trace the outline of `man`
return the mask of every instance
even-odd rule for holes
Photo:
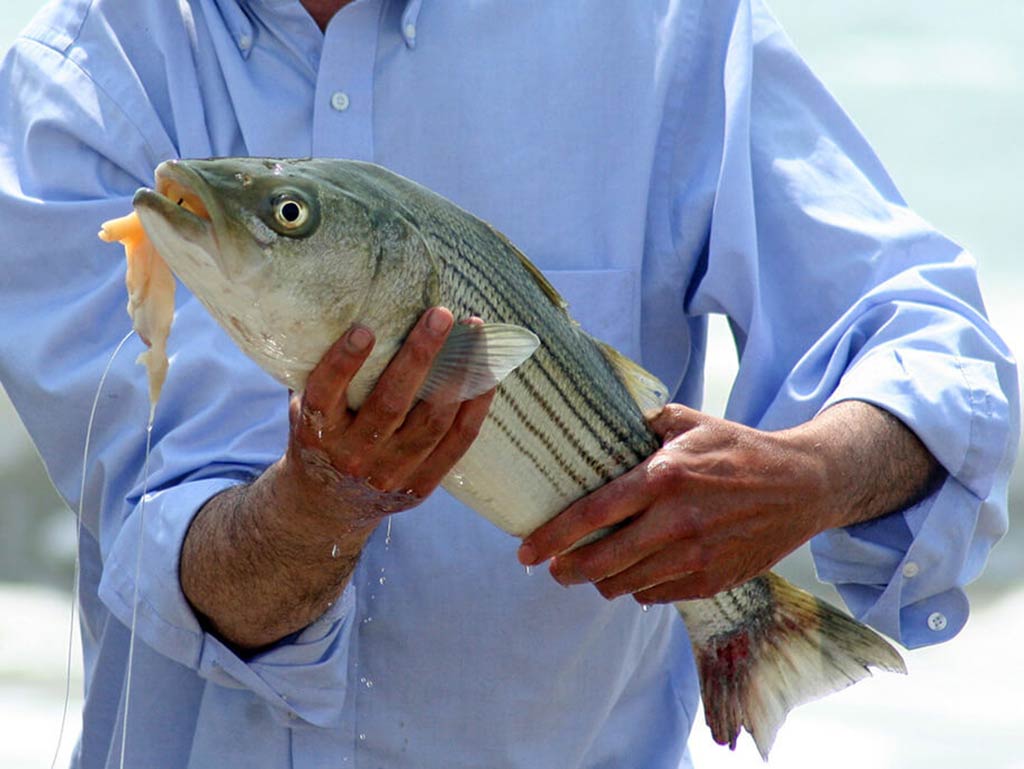
[[[688,764],[684,746],[698,707],[695,674],[684,629],[671,610],[641,612],[636,605],[707,595],[756,575],[812,536],[818,566],[859,616],[911,647],[949,639],[967,620],[964,587],[1006,527],[1005,488],[1019,425],[1015,364],[982,315],[971,260],[908,211],[867,146],[792,50],[770,15],[756,0],[601,6],[583,3],[298,2],[294,0],[194,0],[185,4],[78,0],[44,12],[17,43],[1,69],[0,218],[5,224],[0,375],[66,499],[77,503],[79,445],[66,432],[80,429],[107,357],[124,330],[121,264],[112,250],[90,240],[99,221],[121,214],[159,161],[176,156],[343,156],[375,160],[448,196],[506,232],[550,277],[586,328],[661,376],[679,404],[700,405],[706,314],[726,313],[736,333],[742,361],[726,422],[672,405],[653,421],[666,446],[637,469],[577,504],[519,545],[433,488],[470,442],[488,407],[488,396],[448,410],[413,401],[417,385],[455,319],[442,307],[427,313],[358,415],[346,410],[345,386],[372,344],[372,330],[354,327],[327,354],[289,414],[285,393],[239,354],[187,291],[177,307],[170,375],[157,411],[149,478],[142,478],[146,387],[126,356],[115,361],[94,429],[81,543],[86,702],[77,766],[117,766],[126,722],[126,765],[153,767],[672,767]],[[625,520],[617,535],[551,562],[557,581],[597,585],[565,591],[516,565],[540,563],[594,528]],[[137,625],[130,701],[124,690],[132,617]],[[380,525],[410,502],[387,492],[408,489],[424,502]],[[330,464],[309,467],[310,448]]]

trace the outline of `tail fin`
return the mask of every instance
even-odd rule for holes
[[[699,673],[706,720],[717,743],[735,748],[741,726],[751,734],[761,755],[765,759],[786,716],[793,707],[846,687],[870,675],[870,667],[906,674],[905,664],[897,651],[873,630],[772,573],[708,599],[676,603],[690,631]]]

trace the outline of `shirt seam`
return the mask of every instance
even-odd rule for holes
[[[957,355],[954,362],[964,381],[968,394],[968,402],[970,406],[970,417],[968,429],[968,439],[963,458],[955,475],[961,477],[968,468],[970,457],[975,453],[977,425],[978,419],[990,415],[981,413],[978,407],[979,401],[979,391],[973,384],[961,357]]]
[[[692,67],[697,47],[697,43],[701,29],[698,23],[688,25],[690,33],[686,40],[679,43],[681,51],[672,78],[668,93],[678,95],[670,110],[666,108],[666,117],[670,120],[672,141],[669,148],[678,148],[686,113],[684,106],[685,92],[681,86],[687,82],[686,72]],[[667,209],[665,221],[669,223],[669,234],[672,252],[677,258],[682,259],[682,246],[680,242],[680,233],[671,224],[673,217],[672,194],[666,194],[663,201]],[[706,3],[692,12],[698,20],[702,14]],[[671,167],[664,169],[665,177],[671,177]],[[669,183],[665,189],[671,188]]]
[[[73,51],[82,49],[77,46],[77,37],[69,43],[66,49],[62,49],[56,46],[34,37],[23,35],[20,40],[27,43],[32,43],[59,56],[63,61],[72,66],[93,85],[106,101],[111,104],[132,128],[152,156],[158,156],[156,149],[149,141],[139,125],[130,117],[129,113],[91,73],[71,56]]]

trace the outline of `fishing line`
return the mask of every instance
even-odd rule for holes
[[[80,558],[81,536],[88,460],[93,426],[102,390],[117,355],[135,332],[133,330],[128,332],[115,348],[108,361],[99,381],[90,412],[84,444],[76,529],[76,542],[74,572],[67,652],[64,701],[57,743],[50,769],[55,769],[66,727],[70,698],[70,689],[76,610],[79,600],[80,576],[81,567]]]
[[[147,429],[145,457],[143,471],[143,481],[142,494],[139,509],[139,529],[133,590],[132,611],[125,689],[124,710],[122,721],[122,728],[119,769],[124,769],[125,761],[129,707],[132,684],[133,663],[136,635],[138,600],[138,586],[141,570],[146,501],[146,497],[148,490],[149,470],[154,408],[151,408]]]

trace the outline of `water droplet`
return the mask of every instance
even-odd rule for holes
[[[367,737],[368,736],[364,733],[360,733],[359,736],[359,740],[361,741],[365,741]]]
[[[386,531],[385,538],[385,548],[390,546],[392,539],[391,537],[393,516],[388,516],[387,521]]]
[[[366,688],[373,688],[374,684],[373,680],[371,679],[365,679],[364,682]]]
[[[339,557],[340,553],[340,549],[337,544],[333,544],[331,551],[331,557],[335,559]]]
[[[316,432],[317,437],[318,441],[322,442],[323,440],[323,428],[318,426]]]
[[[647,604],[642,604],[641,607],[643,612],[647,613],[650,609],[650,606]]]
[[[362,619],[362,624],[368,624],[372,621],[373,617],[372,616],[368,616]]]
[[[382,576],[381,576],[378,581],[380,585],[384,585],[386,582],[386,577]]]
[[[370,438],[371,442],[376,442],[380,437],[380,433],[376,430],[371,433]]]
[[[525,572],[527,576],[531,576],[533,572],[533,567],[529,565],[525,566]]]

